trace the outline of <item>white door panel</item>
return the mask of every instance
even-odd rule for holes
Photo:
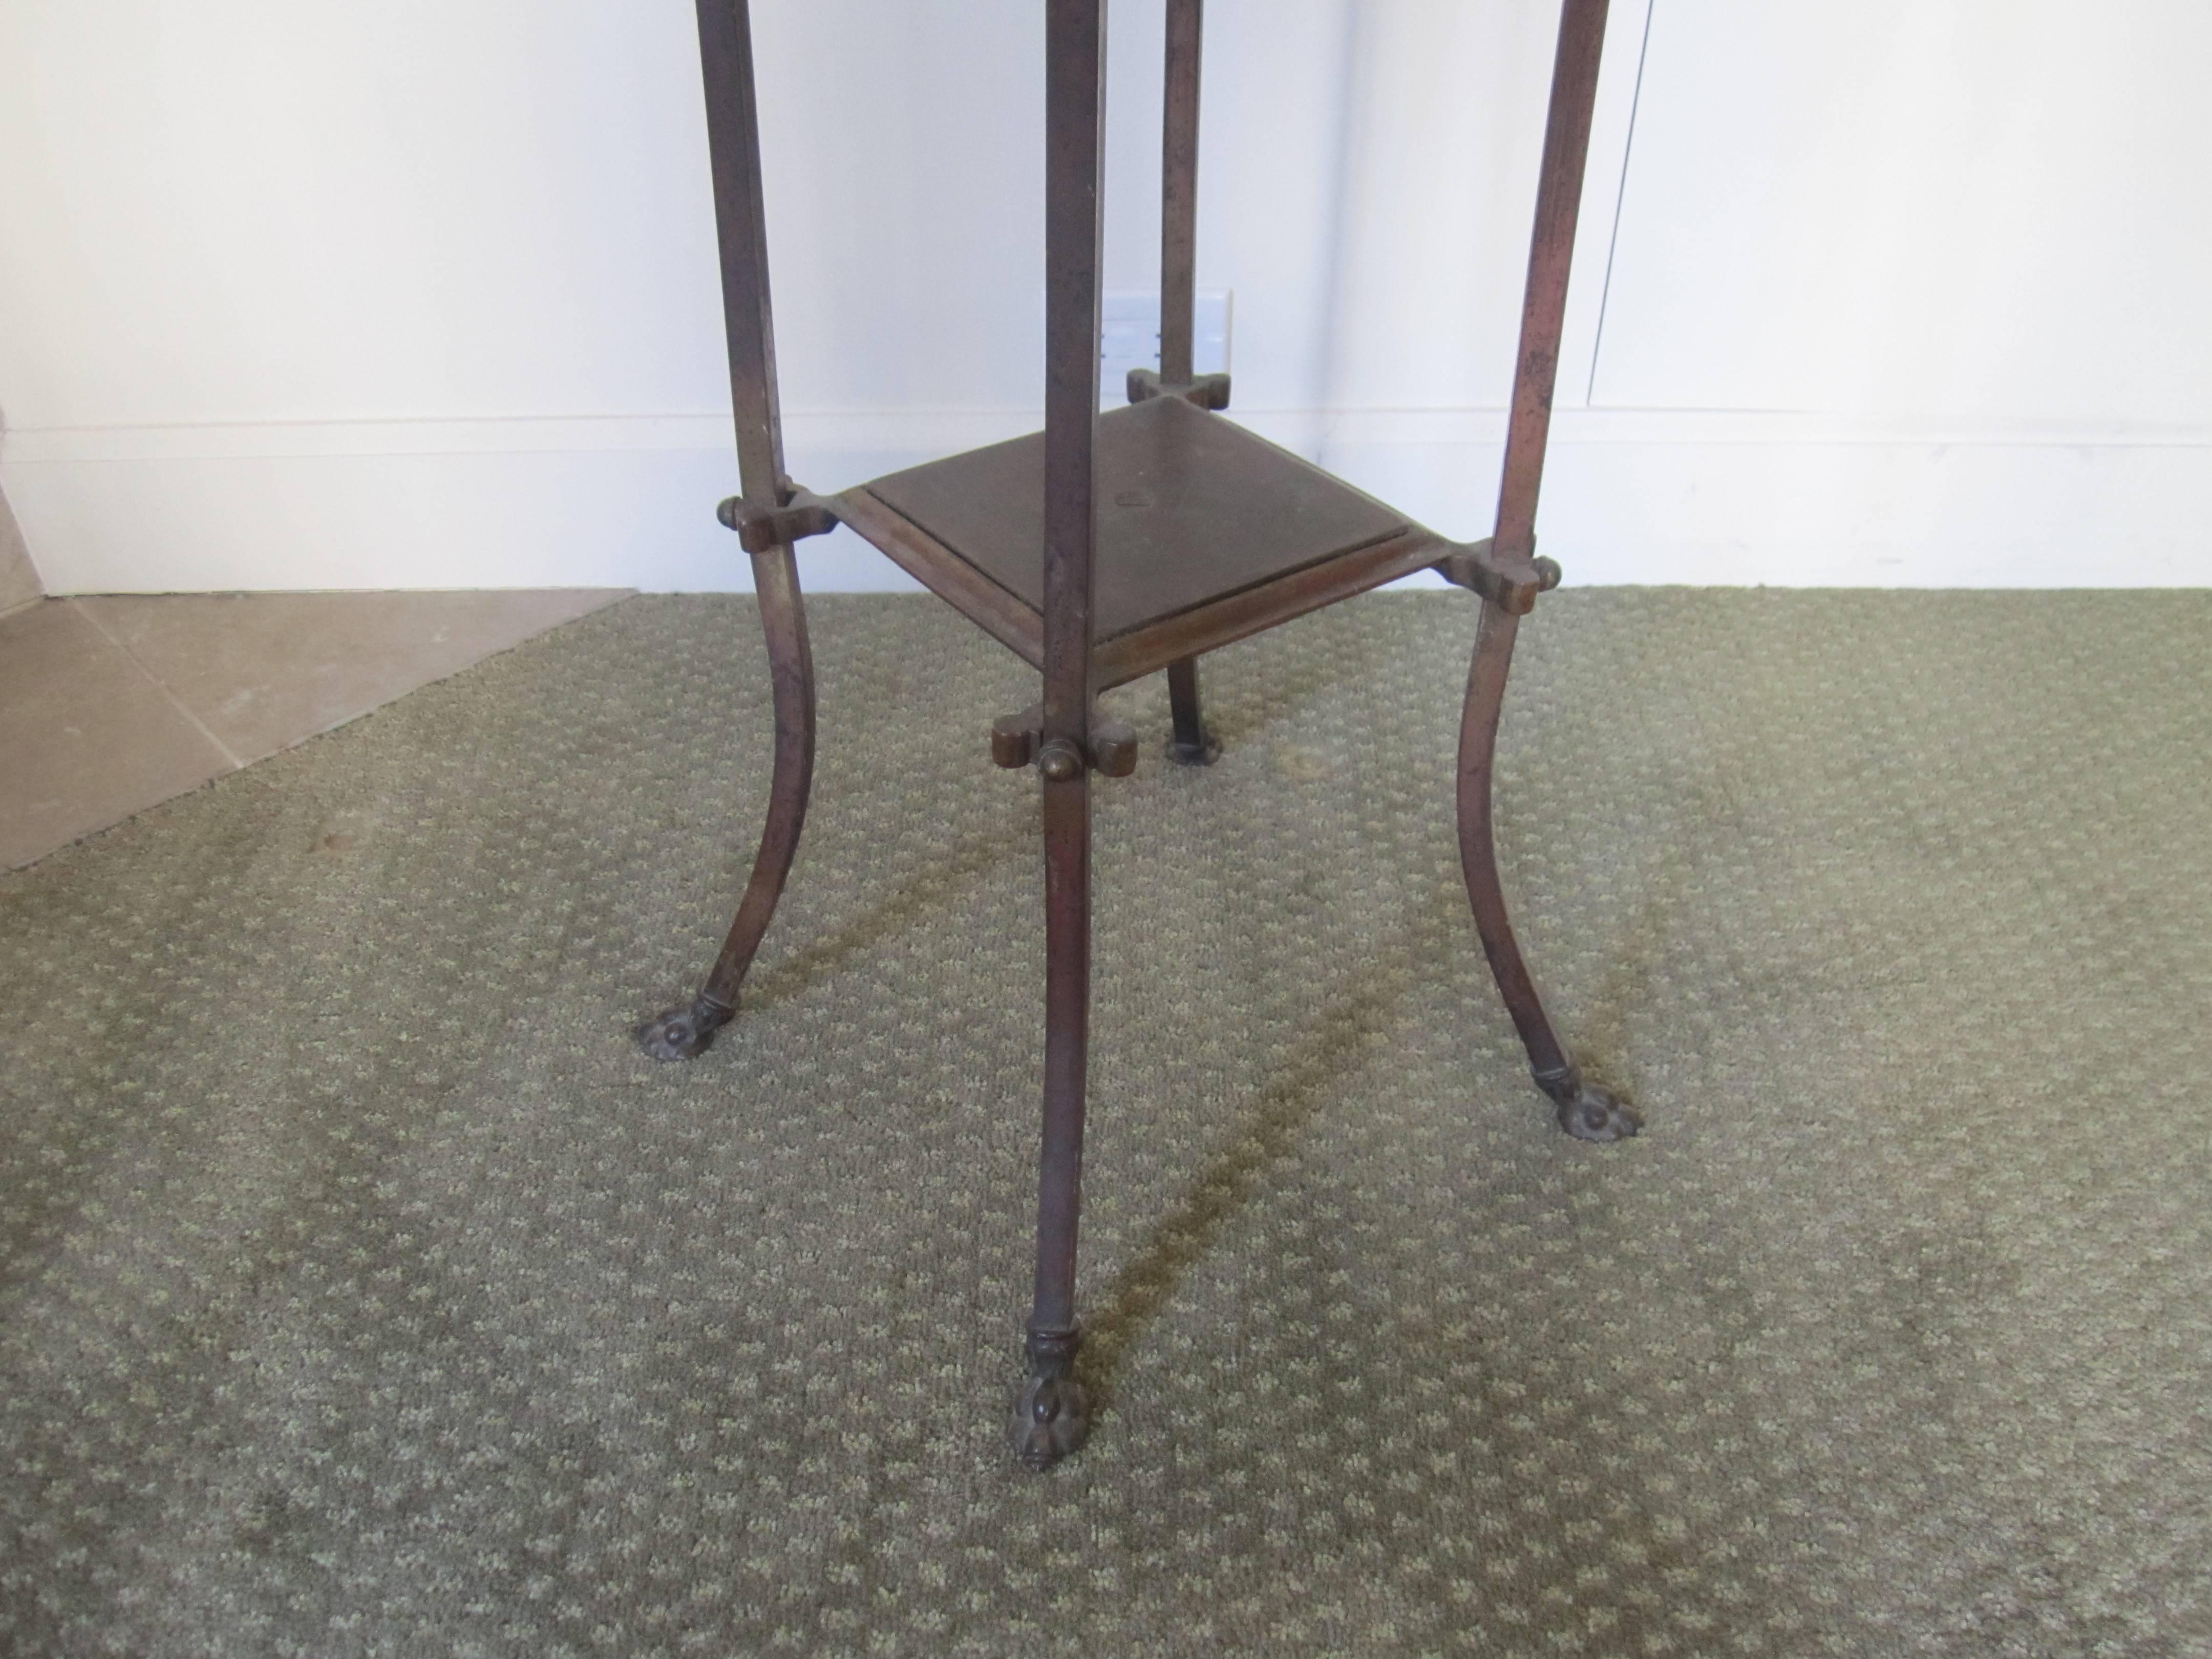
[[[2054,422],[2212,423],[2212,131],[2203,98],[2212,58],[2212,8],[2197,0],[1869,0],[1820,6],[1771,0],[1655,0],[1595,382],[1595,402],[1607,406],[1796,410]]]

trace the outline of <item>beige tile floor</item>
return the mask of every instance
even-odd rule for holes
[[[15,868],[187,790],[349,721],[398,696],[623,597],[622,589],[477,592],[125,596],[44,599],[0,616],[0,868]]]

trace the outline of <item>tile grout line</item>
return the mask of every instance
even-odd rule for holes
[[[233,770],[244,770],[246,763],[155,674],[137,658],[127,644],[104,626],[92,611],[75,599],[67,601],[73,611],[85,620],[159,691],[180,714],[211,744]]]

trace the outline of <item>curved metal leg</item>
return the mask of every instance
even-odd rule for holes
[[[734,1015],[739,987],[770,922],[797,850],[809,799],[816,740],[816,701],[809,640],[793,552],[787,545],[755,557],[757,590],[770,662],[775,721],[774,769],[769,804],[754,868],[727,938],[702,988],[690,1006],[665,1012],[640,1027],[636,1037],[646,1053],[661,1060],[690,1058],[710,1046],[714,1033]]]
[[[744,520],[732,508],[765,514],[788,505],[793,489],[784,471],[775,361],[749,0],[698,0],[696,5],[731,378],[733,423],[743,494],[719,515],[733,530]],[[687,1058],[703,1050],[735,1012],[739,986],[772,918],[795,854],[809,797],[815,747],[816,709],[810,647],[793,551],[787,542],[754,553],[755,585],[770,662],[775,724],[772,793],[754,868],[726,942],[702,989],[688,1006],[669,1011],[638,1029],[637,1040],[647,1054],[663,1060]]]
[[[1461,730],[1457,777],[1459,831],[1462,866],[1478,932],[1504,1000],[1528,1054],[1536,1085],[1557,1103],[1559,1126],[1578,1139],[1603,1142],[1633,1135],[1642,1125],[1638,1115],[1611,1093],[1585,1080],[1559,1039],[1541,1003],[1510,925],[1496,861],[1493,836],[1492,786],[1496,736],[1519,619],[1488,600],[1483,602]]]

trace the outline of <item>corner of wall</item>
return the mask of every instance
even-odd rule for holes
[[[0,495],[0,614],[4,614],[43,596],[46,589],[3,493]]]

